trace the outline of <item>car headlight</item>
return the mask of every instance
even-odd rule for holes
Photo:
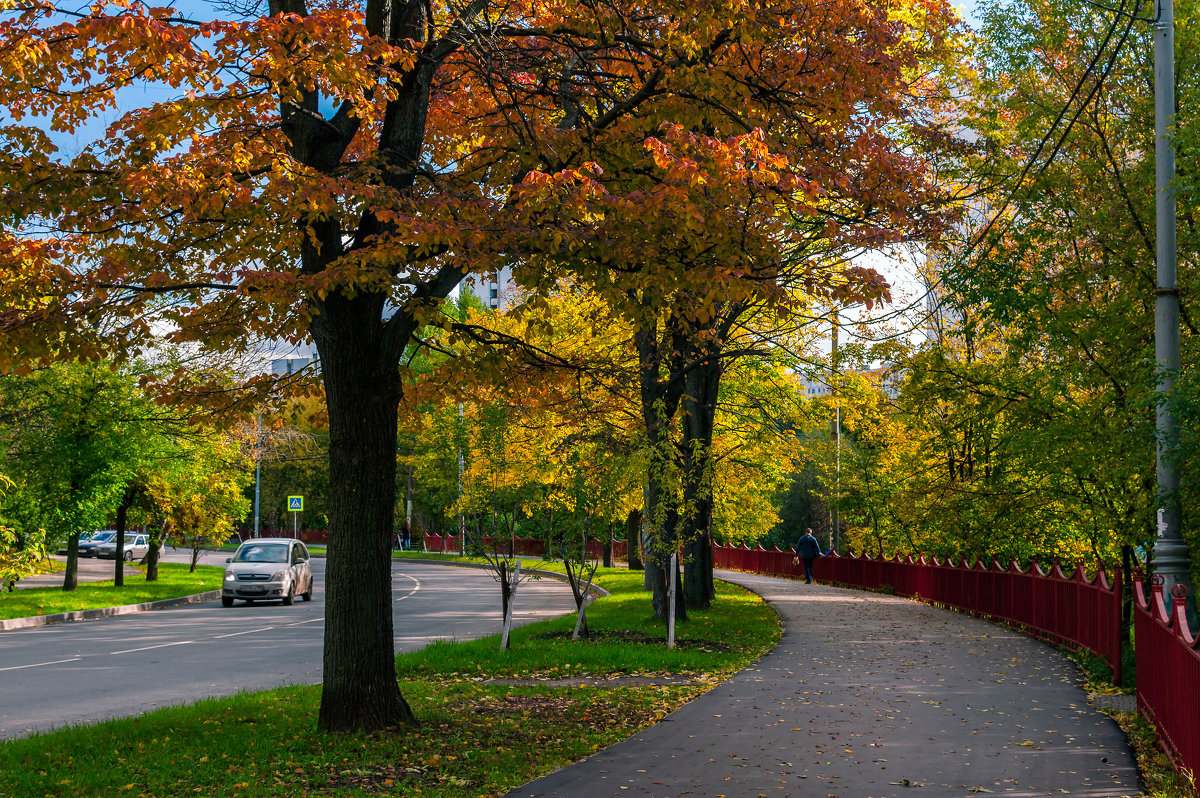
[[[224,575],[224,581],[233,581],[237,578],[233,572],[226,572]]]
[[[285,575],[285,571],[281,571],[274,573],[271,577],[271,581],[281,581]]]

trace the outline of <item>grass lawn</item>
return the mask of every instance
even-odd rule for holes
[[[146,582],[143,575],[126,576],[124,587],[116,587],[111,580],[81,583],[73,593],[63,592],[60,587],[31,588],[0,593],[0,619],[7,619],[141,603],[196,594],[220,588],[224,568],[214,566],[198,566],[195,573],[189,573],[189,565],[174,563],[159,563],[159,579],[155,582]]]
[[[554,619],[515,630],[512,650],[498,651],[498,636],[468,643],[441,644],[396,658],[402,690],[422,722],[420,729],[397,729],[377,734],[327,735],[314,731],[320,688],[298,687],[205,701],[191,706],[161,710],[142,717],[68,729],[0,743],[0,796],[360,796],[494,796],[626,737],[703,691],[717,678],[745,666],[773,647],[780,635],[779,619],[761,600],[734,586],[720,584],[715,607],[676,627],[680,646],[672,652],[664,647],[665,625],[652,619],[639,574],[611,568],[596,577],[613,594],[588,608],[593,641],[569,641],[573,619]],[[634,686],[614,680],[553,687],[540,678],[585,675],[599,677],[633,674],[692,674],[691,684]],[[483,684],[491,676],[532,679],[533,684]]]

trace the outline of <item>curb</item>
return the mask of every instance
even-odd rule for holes
[[[203,593],[136,604],[77,611],[47,615],[0,620],[0,631],[43,626],[65,622],[103,618],[214,600],[221,597],[221,589]]]

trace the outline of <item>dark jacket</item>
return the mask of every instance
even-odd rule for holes
[[[815,558],[821,555],[819,543],[812,534],[807,533],[798,540],[797,549],[799,557],[806,559]]]

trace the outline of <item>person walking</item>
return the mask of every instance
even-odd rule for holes
[[[818,540],[813,536],[811,528],[807,528],[797,543],[796,548],[797,556],[793,561],[794,565],[797,559],[803,562],[807,584],[811,584],[813,580],[813,564],[816,558],[822,555]]]

